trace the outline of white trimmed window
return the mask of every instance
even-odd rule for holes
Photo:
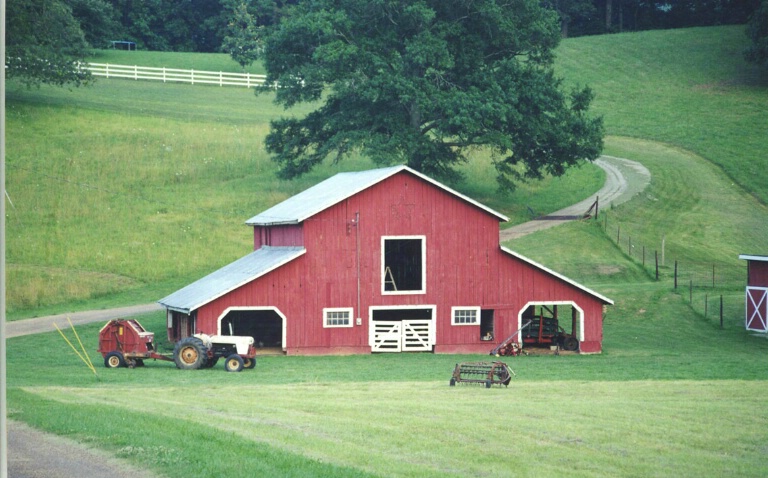
[[[383,295],[395,295],[422,294],[426,293],[426,236],[381,236],[381,266],[382,286],[381,290]]]
[[[351,308],[323,308],[324,322],[324,328],[352,327],[353,323],[352,321],[353,309]]]
[[[480,322],[480,307],[452,307],[452,325],[478,325]]]

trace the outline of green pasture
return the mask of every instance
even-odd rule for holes
[[[604,207],[597,220],[575,222],[503,244],[615,300],[605,311],[602,355],[535,354],[504,359],[517,374],[509,387],[447,386],[454,364],[492,357],[421,354],[388,354],[342,357],[261,356],[255,369],[233,374],[217,368],[190,372],[177,370],[171,362],[153,361],[138,369],[106,369],[95,351],[100,323],[77,327],[97,374],[87,368],[52,327],[51,333],[8,339],[8,417],[98,448],[164,477],[231,476],[244,473],[266,476],[698,476],[767,476],[768,425],[765,394],[768,389],[768,340],[744,331],[743,292],[746,270],[739,253],[768,254],[768,193],[764,154],[768,149],[768,88],[736,52],[746,43],[741,26],[570,38],[558,50],[558,67],[572,82],[592,84],[608,131],[605,154],[639,160],[653,175],[649,187],[620,207]],[[104,80],[87,89],[24,89],[9,85],[7,96],[7,210],[8,314],[12,319],[155,300],[246,253],[253,246],[245,219],[338,171],[373,167],[364,157],[325,167],[300,180],[279,181],[262,143],[270,118],[284,113],[266,97],[241,89]],[[487,156],[480,150],[455,188],[522,222],[594,194],[604,178],[594,165],[583,165],[562,178],[521,185],[513,195],[497,195]],[[672,287],[673,261],[727,269],[731,275],[711,288],[699,280],[692,289]],[[723,326],[699,307],[702,294],[727,296]],[[161,311],[139,318],[157,336],[161,351],[171,352],[164,335],[165,317]],[[654,269],[636,253],[663,249],[666,259],[657,282]],[[171,54],[153,54],[176,66],[196,60]]]

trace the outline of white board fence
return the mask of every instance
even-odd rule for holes
[[[177,82],[193,84],[208,84],[222,86],[228,86],[251,87],[263,85],[266,80],[266,75],[262,75],[247,73],[240,73],[218,72],[198,70],[188,70],[159,67],[150,67],[95,63],[90,63],[85,67],[92,75],[97,77],[172,82]]]

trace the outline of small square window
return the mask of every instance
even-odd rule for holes
[[[475,325],[479,324],[480,311],[479,307],[452,307],[452,325]]]
[[[352,327],[352,308],[327,308],[323,309],[324,319],[324,328],[347,327]]]

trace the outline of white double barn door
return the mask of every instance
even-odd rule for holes
[[[372,324],[371,344],[372,352],[398,352],[421,351],[431,351],[435,341],[434,320],[411,320],[389,321],[374,320]]]

